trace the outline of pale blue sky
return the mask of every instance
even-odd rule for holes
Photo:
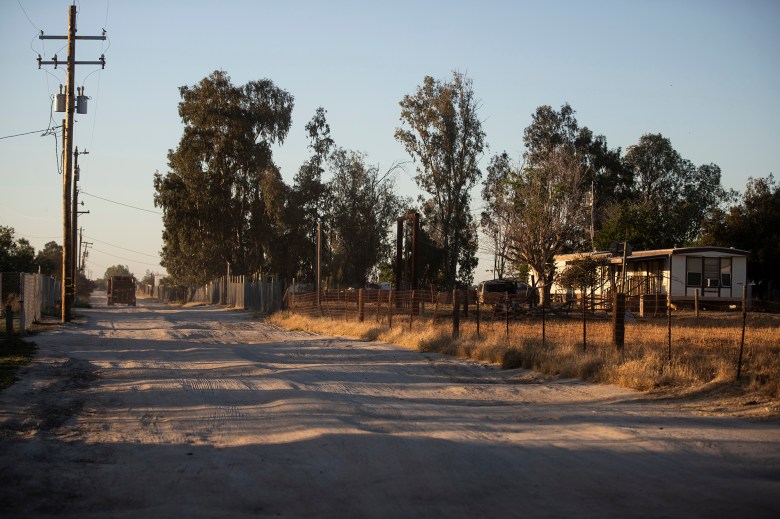
[[[518,159],[523,151],[522,134],[537,106],[571,103],[580,124],[606,136],[610,146],[625,149],[646,133],[663,133],[683,156],[696,164],[715,163],[722,168],[725,187],[743,190],[747,178],[777,174],[780,161],[780,7],[779,1],[492,1],[296,2],[236,1],[204,2],[80,0],[78,34],[97,35],[105,26],[111,43],[78,41],[77,60],[94,60],[105,51],[107,67],[77,66],[77,81],[91,98],[88,115],[77,117],[76,144],[91,153],[81,157],[83,192],[154,211],[152,174],[167,171],[167,151],[177,145],[182,129],[177,112],[178,86],[194,84],[217,68],[225,70],[236,84],[267,77],[296,97],[292,129],[286,142],[274,154],[288,183],[308,154],[304,126],[319,105],[325,107],[336,144],[367,153],[369,162],[383,167],[410,159],[392,135],[399,122],[399,101],[428,75],[446,80],[454,69],[467,73],[482,104],[481,113],[490,149],[482,161],[483,169],[491,155],[505,150]],[[0,0],[0,91],[5,102],[0,122],[0,137],[48,127],[50,97],[65,80],[64,69],[37,69],[36,55],[67,57],[63,42],[38,40],[38,28],[50,35],[66,35],[69,0]],[[54,137],[28,136],[0,140],[0,225],[12,226],[38,249],[52,239],[61,244],[61,180],[57,173]],[[81,217],[85,233],[95,244],[87,265],[95,278],[115,263],[127,264],[139,277],[147,269],[161,272],[156,256],[162,246],[160,216],[82,196],[91,214]],[[412,164],[396,178],[400,194],[417,197]],[[489,277],[490,261],[481,262],[476,279]],[[482,206],[475,189],[474,209]],[[64,115],[53,114],[57,125]]]

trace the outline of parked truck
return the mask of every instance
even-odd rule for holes
[[[112,276],[107,283],[108,306],[112,306],[115,304],[125,304],[131,306],[136,306],[136,285],[134,276]]]

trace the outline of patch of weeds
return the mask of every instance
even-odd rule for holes
[[[15,336],[12,340],[0,339],[0,390],[10,386],[17,380],[16,375],[19,368],[30,363],[37,348],[34,343],[24,341]]]

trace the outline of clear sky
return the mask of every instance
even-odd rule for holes
[[[777,0],[703,1],[420,1],[205,1],[79,0],[78,35],[97,35],[106,28],[108,42],[78,41],[78,60],[96,60],[104,51],[107,67],[77,66],[76,81],[90,98],[88,115],[76,117],[75,144],[90,154],[79,157],[85,214],[81,219],[86,239],[94,243],[86,268],[99,278],[108,266],[125,263],[139,277],[148,269],[159,272],[162,223],[153,206],[153,173],[167,171],[167,151],[177,146],[183,128],[178,116],[179,86],[195,84],[216,69],[227,71],[235,85],[267,77],[296,97],[292,129],[285,143],[275,150],[275,160],[288,184],[309,153],[304,128],[318,106],[324,107],[337,145],[367,153],[369,163],[385,168],[410,158],[392,136],[399,123],[399,100],[416,89],[426,75],[447,80],[456,69],[471,76],[490,150],[482,158],[483,171],[491,155],[505,150],[518,160],[523,153],[522,134],[537,106],[571,104],[581,125],[606,136],[609,146],[625,149],[646,133],[663,133],[682,156],[696,164],[715,163],[722,168],[724,186],[742,191],[748,178],[777,174],[780,157],[780,4]],[[36,34],[67,35],[68,0],[0,0],[0,92],[4,101],[0,124],[0,137],[47,128],[50,123],[50,98],[66,80],[64,68],[37,67],[36,56],[66,58],[65,42],[38,39]],[[61,244],[61,189],[55,137],[36,134],[0,140],[0,225],[11,226],[39,250],[51,239]],[[412,164],[396,177],[401,195],[417,197]],[[489,278],[490,261],[481,261],[475,279]],[[472,208],[483,205],[476,188]],[[102,198],[148,210],[142,211],[102,200]],[[53,113],[57,125],[65,115]]]

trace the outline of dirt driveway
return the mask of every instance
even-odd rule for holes
[[[242,313],[209,307],[176,308],[139,300],[138,308],[106,307],[104,298],[80,322],[34,337],[40,349],[37,360],[21,373],[22,380],[0,394],[0,514],[4,517],[427,517],[455,518],[534,517],[780,517],[780,427],[774,424],[695,416],[651,403],[626,390],[571,381],[546,381],[525,370],[506,371],[445,357],[409,351],[393,345],[285,332]]]

